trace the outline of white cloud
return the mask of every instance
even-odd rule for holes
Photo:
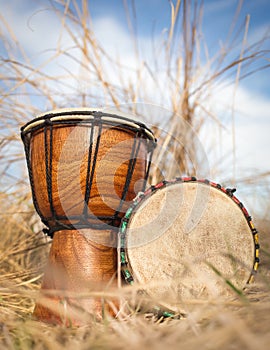
[[[127,64],[131,69],[136,68],[137,62],[135,56],[134,44],[130,36],[126,30],[113,18],[108,16],[104,16],[93,20],[93,27],[94,33],[98,41],[108,54],[115,59],[117,59],[123,64]]]
[[[159,63],[158,70],[155,69],[154,62],[155,58],[152,51],[152,43],[150,38],[139,38],[141,58],[138,62],[134,48],[134,43],[130,34],[113,17],[105,16],[94,19],[93,24],[94,32],[98,41],[109,55],[109,59],[99,51],[102,74],[106,81],[116,86],[124,84],[127,89],[131,86],[137,93],[138,101],[146,102],[170,108],[171,88],[166,71],[160,68],[167,66],[165,58],[160,55],[157,59]],[[270,121],[270,100],[253,94],[247,89],[240,85],[236,92],[235,103],[236,151],[238,166],[255,167],[261,169],[269,169],[268,152],[270,146],[268,132]],[[34,65],[40,64],[46,57],[42,52],[47,49],[57,48],[58,41],[62,26],[61,22],[54,12],[43,7],[32,5],[30,9],[22,7],[19,12],[16,7],[17,1],[11,0],[1,5],[2,14],[11,25],[21,45],[28,53]],[[77,62],[62,55],[46,65],[43,70],[47,74],[60,77],[57,83],[53,82],[49,83],[53,92],[57,90],[63,93],[72,94],[73,90],[99,91],[102,95],[102,88],[95,79],[95,74],[81,68],[82,53],[77,49],[73,51],[73,55]],[[206,150],[211,148],[215,155],[213,163],[217,163],[220,158],[231,152],[232,148],[232,137],[231,110],[234,90],[234,86],[230,85],[215,94],[210,94],[211,99],[209,104],[214,113],[224,124],[225,128],[221,130],[217,125],[212,123],[210,135],[206,136],[202,133],[203,144],[206,143]],[[63,30],[61,38],[61,47],[67,48],[74,44],[67,33]],[[147,60],[152,73],[150,73],[143,60]],[[61,86],[60,83],[70,83],[70,88]],[[122,68],[117,67],[115,62],[120,63]],[[227,6],[225,0],[221,6]],[[213,151],[213,147],[218,148]]]
[[[19,44],[30,55],[38,54],[43,51],[51,48],[56,47],[59,34],[60,26],[59,22],[56,17],[55,13],[44,6],[42,7],[34,3],[29,7],[23,7],[18,8],[18,1],[13,0],[1,4],[1,14],[10,28],[11,28]]]
[[[240,172],[246,172],[251,169],[257,169],[257,171],[270,171],[270,165],[269,155],[270,143],[269,133],[270,129],[270,99],[257,95],[240,85],[235,92],[235,86],[232,84],[221,90],[217,89],[219,92],[212,96],[212,110],[220,119],[224,124],[224,128],[221,128],[216,125],[208,126],[212,133],[210,138],[212,143],[209,148],[214,147],[218,148],[215,153],[214,163],[223,158],[227,154],[231,155],[230,159],[228,163],[232,171],[233,165],[233,118],[234,116],[235,142],[235,156],[236,154],[235,164],[237,171],[236,175],[241,176]],[[204,139],[207,132],[209,136],[209,130],[204,131]]]

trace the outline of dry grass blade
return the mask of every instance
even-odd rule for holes
[[[261,244],[261,265],[254,284],[249,285],[245,292],[235,293],[228,299],[217,298],[184,300],[189,312],[179,319],[155,313],[156,309],[142,309],[146,305],[158,302],[138,295],[136,287],[127,286],[105,295],[103,291],[96,291],[97,295],[113,300],[118,297],[123,303],[123,308],[116,319],[108,317],[99,322],[89,316],[89,327],[67,328],[43,324],[32,319],[32,311],[39,294],[41,279],[51,242],[41,231],[40,221],[34,211],[26,169],[23,146],[19,134],[20,127],[42,111],[60,107],[109,105],[138,115],[155,130],[160,147],[154,157],[150,177],[150,183],[156,183],[165,178],[187,175],[197,175],[204,170],[205,154],[208,150],[202,149],[197,137],[203,129],[214,125],[219,130],[234,128],[234,121],[229,124],[212,110],[208,103],[216,90],[224,84],[235,83],[235,95],[242,79],[269,67],[269,51],[264,45],[269,38],[269,33],[250,46],[247,40],[249,17],[245,28],[236,33],[235,29],[243,1],[239,1],[226,42],[215,55],[210,55],[201,31],[203,2],[183,0],[170,1],[171,15],[168,32],[152,39],[153,52],[145,58],[137,33],[137,22],[136,1],[123,1],[131,34],[129,39],[136,63],[126,62],[101,45],[89,7],[89,1],[63,0],[50,0],[45,4],[57,20],[59,30],[55,46],[41,52],[37,60],[20,42],[11,23],[0,14],[0,39],[1,43],[0,74],[1,79],[0,90],[0,176],[0,220],[0,349],[98,349],[163,349],[167,347],[173,349],[268,349],[270,340],[270,260],[269,215],[270,172],[251,173],[235,179],[238,184],[245,187],[251,194],[255,192],[265,211],[257,221]],[[231,160],[226,154],[214,173],[220,174]],[[152,108],[148,110],[140,107],[139,101],[150,103]],[[153,106],[157,101],[161,109],[161,116]],[[85,298],[78,294],[72,297]],[[234,180],[228,177],[228,184]],[[242,44],[239,49],[239,37]],[[90,291],[88,297],[95,294]]]

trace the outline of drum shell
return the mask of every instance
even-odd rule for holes
[[[115,292],[117,284],[116,272],[117,270],[117,253],[115,247],[116,233],[109,230],[101,230],[82,229],[80,232],[76,230],[60,231],[56,232],[53,239],[41,287],[41,292],[35,306],[33,314],[34,318],[47,323],[64,325],[69,326],[81,326],[87,324],[93,319],[98,320],[102,319],[103,315],[109,315],[115,316],[116,311],[119,307],[119,302]]]
[[[93,153],[97,145],[99,126],[79,124],[69,125],[53,125],[51,133],[45,126],[31,133],[30,140],[30,170],[32,174],[32,189],[34,193],[36,205],[40,215],[48,220],[48,226],[53,226],[55,216],[64,224],[74,224],[83,218],[83,214],[85,203],[85,196],[87,189],[87,177],[88,165],[90,175],[93,168],[87,214],[91,221],[96,222],[93,216],[100,217],[111,217],[117,211],[124,191],[125,183],[129,169],[129,159],[137,139],[135,133],[123,127],[103,126],[98,149],[94,165]],[[136,158],[136,162],[129,186],[126,190],[125,201],[121,210],[121,217],[136,194],[135,191],[142,190],[143,184],[140,180],[144,180],[146,172],[147,147],[145,139],[140,138],[140,144]],[[92,150],[91,160],[88,164],[88,155],[90,146]],[[51,155],[46,164],[46,153]],[[93,140],[91,145],[90,138],[91,131],[93,135]],[[48,182],[49,177],[51,188]]]
[[[115,291],[117,283],[117,242],[116,229],[125,211],[138,192],[144,189],[150,166],[152,153],[156,142],[153,134],[144,124],[123,116],[85,108],[55,110],[39,116],[21,128],[34,204],[37,212],[48,229],[43,230],[53,239],[47,265],[43,279],[40,295],[36,302],[34,317],[43,322],[65,325],[78,326],[88,324],[91,319],[98,320],[109,314],[115,316],[119,309],[119,301]]]

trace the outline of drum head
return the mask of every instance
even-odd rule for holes
[[[56,109],[39,115],[34,119],[24,125],[21,129],[22,135],[24,135],[34,130],[41,128],[49,121],[54,124],[67,122],[68,123],[72,121],[77,123],[81,122],[81,123],[94,120],[95,116],[99,115],[99,119],[106,125],[110,125],[113,126],[118,125],[122,125],[129,128],[134,132],[138,132],[139,131],[143,133],[150,149],[152,148],[156,141],[155,137],[152,131],[135,116],[133,115],[127,115],[126,113],[122,113],[117,110],[102,108],[90,108],[83,107],[79,108],[68,108]]]
[[[173,310],[179,302],[193,298],[215,296],[232,291],[243,289],[250,279],[258,253],[257,235],[250,218],[241,203],[229,192],[215,184],[201,181],[185,181],[181,180],[165,185],[160,184],[146,192],[144,196],[127,213],[121,228],[122,236],[122,264],[126,279],[133,280],[138,283],[147,294]]]

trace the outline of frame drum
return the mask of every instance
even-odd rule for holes
[[[225,189],[215,183],[205,180],[196,180],[196,178],[179,178],[173,181],[165,181],[149,188],[145,193],[139,195],[135,200],[132,206],[128,209],[120,227],[120,257],[123,277],[129,285],[134,283],[150,297],[168,310],[185,312],[184,307],[185,301],[211,296],[228,295],[230,291],[239,292],[250,282],[258,267],[259,259],[259,247],[257,231],[254,227],[251,218],[241,202],[233,195],[234,189]]]

